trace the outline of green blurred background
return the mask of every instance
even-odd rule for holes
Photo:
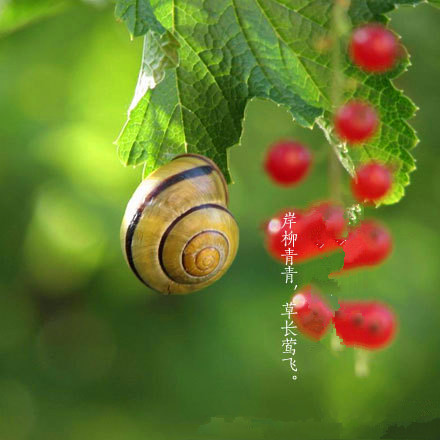
[[[301,207],[329,196],[326,165],[328,148],[322,134],[297,128],[285,110],[269,102],[254,101],[248,106],[242,145],[231,150],[231,168],[235,183],[231,188],[231,209],[240,225],[241,243],[237,258],[226,276],[206,290],[183,297],[162,297],[143,287],[126,267],[119,245],[119,226],[127,202],[141,178],[141,169],[124,168],[118,161],[113,143],[123,123],[136,83],[141,54],[141,40],[130,41],[125,25],[114,22],[112,6],[89,0],[0,37],[1,236],[2,252],[0,291],[0,440],[40,439],[44,440],[233,439],[438,439],[440,435],[440,304],[439,287],[440,240],[438,231],[440,206],[439,115],[440,95],[440,13],[424,4],[416,9],[402,7],[392,15],[392,23],[412,55],[413,67],[396,82],[421,108],[413,122],[422,141],[415,152],[419,167],[401,204],[365,213],[383,220],[393,232],[394,254],[381,267],[355,272],[323,287],[333,305],[340,298],[376,298],[391,303],[399,317],[400,331],[392,347],[370,356],[370,374],[365,378],[356,376],[354,350],[333,351],[331,334],[318,344],[301,337],[297,346],[298,381],[292,381],[289,369],[281,360],[281,306],[293,293],[282,281],[280,266],[266,254],[259,224],[285,206]],[[294,189],[278,188],[262,172],[262,160],[268,143],[286,135],[307,142],[315,153],[314,169],[305,183]],[[312,263],[299,271],[313,275],[323,265]]]

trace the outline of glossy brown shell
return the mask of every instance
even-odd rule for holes
[[[127,261],[131,269],[142,282],[151,288],[164,294],[182,294],[199,290],[211,284],[223,275],[232,263],[238,248],[238,227],[233,217],[227,208],[228,200],[228,188],[223,175],[214,162],[201,155],[187,154],[178,157],[152,173],[141,183],[128,203],[121,227],[121,244]]]

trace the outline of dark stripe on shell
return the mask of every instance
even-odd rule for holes
[[[174,281],[173,279],[167,272],[163,262],[163,250],[165,243],[166,239],[172,230],[176,225],[180,221],[187,216],[192,213],[199,210],[211,208],[219,209],[226,212],[233,218],[234,218],[227,208],[217,204],[203,204],[191,208],[173,220],[164,233],[161,239],[158,250],[158,256],[160,265],[164,273],[169,278]],[[227,241],[229,246],[229,240],[225,237]]]
[[[228,186],[225,178],[223,174],[217,165],[214,161],[202,155],[197,154],[193,153],[188,153],[180,155],[179,155],[173,158],[173,160],[183,157],[190,157],[197,158],[211,165],[215,170],[220,177],[222,182],[225,194],[226,205],[230,204],[229,203],[229,197]]]
[[[139,280],[149,287],[152,288],[141,276],[136,268],[133,258],[132,251],[132,242],[135,231],[145,208],[150,202],[162,192],[172,186],[182,181],[201,176],[210,174],[215,169],[211,166],[202,166],[196,167],[175,174],[165,179],[152,190],[146,197],[137,210],[127,229],[125,244],[125,249],[128,263],[130,267]]]

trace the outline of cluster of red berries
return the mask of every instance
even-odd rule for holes
[[[298,142],[288,140],[284,140],[276,143],[271,146],[266,156],[265,165],[265,169],[269,176],[277,183],[284,186],[298,184],[307,174],[310,168],[312,159],[312,155],[307,147]],[[357,170],[356,175],[352,180],[351,184],[353,196],[361,203],[369,203],[376,202],[383,198],[391,188],[392,182],[392,174],[388,167],[377,162],[372,161],[361,165]]]
[[[284,263],[283,220],[293,212],[296,217],[291,229],[296,238],[294,248],[296,262],[301,262],[333,252],[341,247],[345,254],[342,272],[359,267],[377,265],[390,254],[392,246],[391,235],[385,227],[373,220],[362,221],[356,226],[349,226],[342,205],[327,200],[302,210],[292,208],[282,210],[265,224],[266,245],[270,254]],[[396,320],[392,311],[384,304],[373,301],[352,301],[340,302],[340,308],[334,312],[316,289],[307,285],[291,299],[295,312],[293,319],[301,332],[315,340],[321,340],[333,323],[336,333],[345,345],[373,349],[381,348],[389,344],[395,334]],[[382,25],[370,24],[357,28],[352,34],[349,49],[350,58],[355,65],[366,72],[380,74],[392,69],[399,57],[400,47],[396,36]],[[311,167],[312,155],[308,148],[297,142],[285,140],[271,146],[265,159],[265,169],[274,182],[284,186],[296,185],[304,179]],[[367,102],[355,100],[345,104],[334,114],[334,128],[339,138],[352,146],[361,144],[373,137],[379,127],[379,116],[375,109]],[[358,202],[368,204],[380,201],[390,191],[392,184],[392,172],[388,167],[372,160],[359,166],[351,183],[352,195]]]
[[[349,48],[349,54],[352,61],[356,66],[369,73],[380,74],[388,71],[393,68],[399,56],[400,50],[400,45],[395,35],[381,24],[368,24],[355,29],[351,37]],[[377,130],[379,125],[379,118],[375,109],[368,103],[361,101],[351,101],[340,108],[336,113],[334,117],[334,121],[335,129],[339,137],[352,145],[359,144],[371,138]]]
[[[341,301],[339,309],[333,312],[330,306],[317,289],[309,285],[293,296],[291,303],[294,307],[295,313],[291,316],[299,330],[305,335],[313,340],[320,340],[327,332],[333,322],[337,335],[344,345],[358,347],[373,350],[385,347],[391,343],[396,331],[396,317],[390,308],[382,303],[374,301]]]
[[[391,69],[395,64],[400,52],[400,48],[397,38],[390,30],[379,24],[370,24],[358,28],[352,33],[349,49],[349,53],[352,60],[358,67],[370,73],[382,73]],[[312,156],[309,150],[298,142],[284,141],[273,145],[266,158],[265,167],[267,172],[274,181],[282,185],[293,185],[301,181],[307,174],[311,166]],[[379,118],[377,112],[369,103],[355,100],[345,104],[334,114],[334,123],[335,131],[342,140],[346,141],[352,146],[363,143],[372,137],[379,127]],[[385,166],[376,162],[370,162],[359,167],[352,183],[353,196],[361,203],[369,203],[378,201],[386,195],[392,186],[392,178],[391,171]]]
[[[293,223],[291,228],[292,232],[296,237],[295,246],[295,262],[301,262],[306,261],[315,257],[337,250],[339,246],[343,243],[343,238],[346,228],[346,221],[344,217],[344,212],[341,206],[328,202],[324,202],[313,206],[305,210],[290,209],[284,210],[279,213],[268,222],[266,226],[266,245],[269,252],[274,258],[284,261],[283,254],[284,250],[283,237],[283,231],[282,227],[285,216],[290,212],[295,213],[295,223]]]
[[[282,224],[286,214],[294,212],[296,219],[292,226],[292,233],[296,234],[295,249],[295,262],[302,262],[336,251],[340,246],[345,253],[343,271],[359,267],[378,265],[390,254],[392,247],[392,240],[389,231],[381,224],[373,220],[366,220],[354,227],[349,227],[341,205],[327,201],[312,206],[305,210],[285,209],[272,218],[265,226],[266,247],[272,256],[280,261],[284,261],[283,252],[284,252]]]

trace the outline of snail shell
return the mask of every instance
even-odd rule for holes
[[[177,157],[167,164],[156,170],[143,180],[128,203],[121,227],[121,243],[128,265],[139,279],[150,288],[165,294],[182,294],[192,292],[208,286],[222,276],[230,266],[236,254],[238,246],[238,227],[234,218],[227,208],[228,200],[228,188],[223,175],[217,166],[209,159],[203,156],[194,154],[186,154]]]

